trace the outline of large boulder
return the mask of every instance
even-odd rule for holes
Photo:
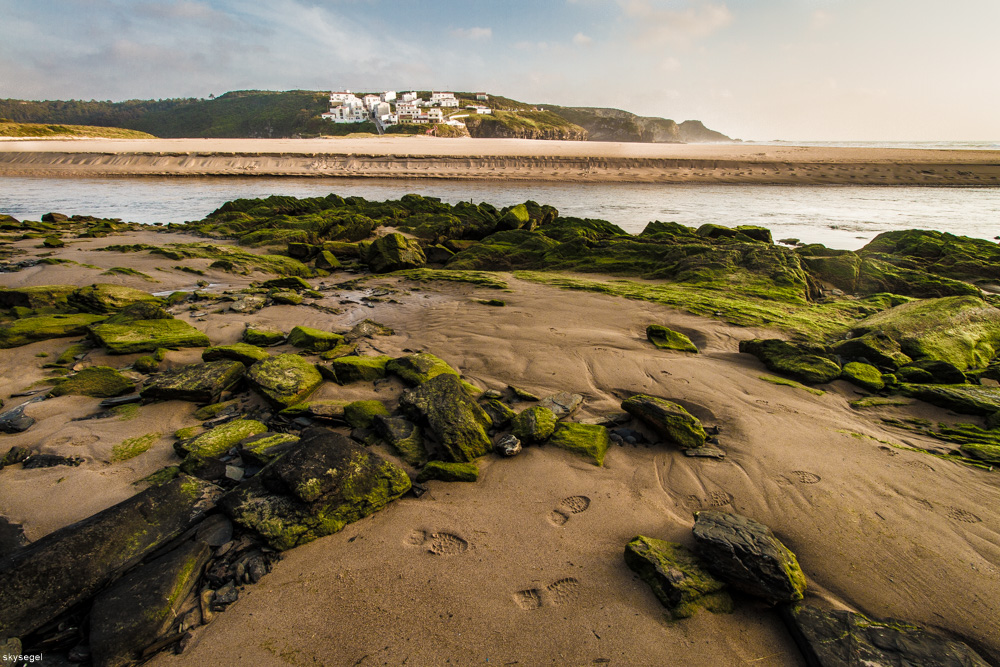
[[[302,401],[322,383],[322,377],[314,365],[301,357],[293,354],[281,354],[255,363],[247,372],[247,378],[253,389],[277,406],[287,407]]]
[[[267,432],[267,427],[259,421],[247,419],[237,419],[217,426],[191,439],[177,442],[174,447],[178,455],[185,458],[182,469],[189,471],[196,468],[203,461],[221,456],[245,439],[249,437]]]
[[[624,555],[626,564],[648,585],[659,600],[668,610],[673,620],[691,617],[701,608],[716,612],[732,612],[734,603],[725,589],[725,584],[706,571],[695,555],[682,545],[639,535],[626,545]]]
[[[699,420],[678,404],[656,397],[641,394],[637,394],[622,402],[622,409],[645,423],[660,435],[683,449],[693,449],[703,446],[708,436]]]
[[[440,447],[438,454],[439,459],[457,462],[469,462],[491,451],[491,442],[486,432],[491,426],[490,418],[483,410],[467,393],[460,379],[455,375],[441,374],[406,392],[401,396],[400,407],[411,419],[426,427],[423,431],[432,437]]]
[[[89,641],[95,664],[104,667],[123,667],[141,662],[143,649],[151,645],[170,631],[188,596],[197,584],[204,568],[213,552],[203,541],[188,541],[167,554],[133,570],[96,598],[91,611]]]
[[[527,408],[513,418],[511,425],[513,434],[524,443],[541,443],[548,439],[554,432],[556,425],[556,416],[550,409],[539,405]]]
[[[384,403],[378,400],[359,400],[344,406],[344,419],[351,426],[355,428],[369,428],[373,425],[373,421],[376,416],[387,416],[390,414]]]
[[[387,355],[373,356],[363,356],[347,355],[332,360],[328,366],[321,367],[321,371],[327,371],[338,384],[348,384],[360,381],[372,381],[385,377],[387,363],[393,359]]]
[[[162,374],[151,381],[142,389],[141,394],[144,398],[164,400],[180,400],[208,404],[215,403],[226,389],[230,388],[244,376],[246,368],[241,362],[229,360],[219,360],[206,363],[186,365]]]
[[[442,374],[447,374],[459,376],[458,372],[443,360],[431,353],[418,353],[394,359],[386,363],[386,371],[397,375],[410,385],[418,385]]]
[[[203,347],[210,344],[209,337],[185,321],[174,319],[154,319],[152,320],[138,320],[123,324],[98,324],[90,327],[90,337],[111,354],[125,354],[154,351],[159,348]]]
[[[105,316],[85,313],[61,314],[22,318],[5,325],[0,326],[0,349],[5,349],[17,347],[38,341],[86,334],[89,327],[103,320]]]
[[[367,253],[367,262],[370,270],[375,273],[383,273],[423,266],[427,261],[419,243],[415,240],[409,239],[397,232],[383,236],[372,243]]]
[[[297,447],[268,465],[257,475],[222,498],[221,505],[234,521],[244,527],[259,532],[275,549],[286,550],[340,530],[347,524],[376,512],[407,491],[411,485],[409,478],[400,468],[370,452],[341,434],[321,428],[312,428],[304,431]]]
[[[876,665],[974,667],[986,667],[990,664],[966,644],[931,633],[911,624],[893,619],[885,620],[872,619],[861,614],[845,610],[827,610],[800,604],[781,609],[781,615],[809,665]]]
[[[847,339],[833,346],[833,353],[847,359],[867,362],[876,366],[894,369],[912,362],[910,357],[903,353],[899,343],[885,333],[878,331],[874,331],[867,334]]]
[[[56,531],[0,560],[0,636],[22,636],[38,628],[94,594],[108,583],[163,545],[185,531],[213,507],[220,490],[215,485],[183,475],[166,484],[150,488],[89,518]]]
[[[320,352],[332,349],[344,341],[343,335],[307,327],[297,326],[292,329],[287,338],[286,342],[289,344],[309,352]]]
[[[260,347],[246,343],[238,343],[230,345],[209,347],[204,350],[202,354],[202,359],[207,362],[222,360],[233,360],[241,362],[248,367],[258,361],[268,358],[271,355],[265,350]]]
[[[661,325],[652,324],[647,326],[646,333],[647,339],[657,348],[697,353],[698,349],[685,334],[670,329]]]
[[[79,311],[100,314],[112,313],[134,303],[143,302],[159,303],[159,299],[144,291],[122,286],[109,284],[94,284],[74,290],[66,297],[69,306]]]
[[[58,379],[50,394],[56,396],[71,394],[102,398],[114,397],[133,392],[135,388],[131,380],[130,380],[113,368],[102,366],[95,366],[85,368],[70,376]]]
[[[858,386],[871,391],[879,391],[884,388],[885,383],[882,377],[882,373],[874,366],[870,364],[859,362],[847,362],[842,369],[842,378]]]
[[[773,604],[800,601],[806,588],[806,580],[793,553],[778,540],[766,526],[743,516],[717,511],[696,512],[693,532],[698,545],[698,552],[708,570],[734,587]]]
[[[0,288],[0,308],[24,308],[35,310],[46,308],[63,310],[68,308],[67,298],[69,294],[75,291],[78,287],[71,285],[46,285],[40,286],[13,288]]]
[[[428,454],[424,446],[421,429],[411,421],[401,417],[393,417],[376,415],[373,419],[373,426],[380,437],[388,443],[407,464],[416,467],[422,466],[427,462]]]
[[[602,466],[607,451],[610,445],[610,436],[608,431],[604,426],[591,424],[559,422],[548,441],[549,445],[564,449],[584,457],[595,465]]]
[[[951,363],[934,359],[924,358],[901,367],[895,372],[901,381],[908,382],[944,384],[964,384],[968,378],[964,373]]]
[[[791,343],[778,339],[754,339],[740,341],[739,352],[754,355],[763,362],[770,370],[782,373],[802,382],[813,384],[830,382],[840,376],[841,372],[840,366],[820,351],[807,346]]]

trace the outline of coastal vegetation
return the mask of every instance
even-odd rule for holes
[[[5,118],[0,118],[0,137],[21,138],[70,138],[81,137],[94,138],[139,139],[153,138],[153,136],[144,132],[116,127],[104,127],[84,125],[70,125],[15,122]]]

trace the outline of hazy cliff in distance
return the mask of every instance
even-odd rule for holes
[[[585,107],[563,107],[551,105],[540,105],[540,108],[550,111],[587,130],[591,141],[609,141],[649,143],[730,142],[731,138],[719,132],[706,128],[701,121],[688,120],[679,124],[672,120],[656,117],[644,117],[620,109]]]

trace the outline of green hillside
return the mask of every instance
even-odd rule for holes
[[[99,138],[121,138],[132,139],[155,138],[151,135],[143,132],[119,128],[76,125],[41,124],[35,123],[16,123],[4,118],[0,118],[0,137],[33,138],[72,138],[76,137]]]

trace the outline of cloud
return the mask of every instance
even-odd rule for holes
[[[461,28],[450,30],[451,35],[462,39],[477,40],[486,40],[492,38],[492,29],[488,27],[473,27],[469,28]]]
[[[662,7],[662,3],[655,0],[619,0],[626,17],[634,20],[638,29],[638,40],[643,44],[648,46],[666,43],[686,45],[694,41],[708,36],[731,23],[734,16],[725,4],[702,1],[685,9],[670,9]]]
[[[581,46],[589,46],[593,42],[592,38],[586,35],[581,32],[579,32],[572,38],[572,42],[576,45]]]

